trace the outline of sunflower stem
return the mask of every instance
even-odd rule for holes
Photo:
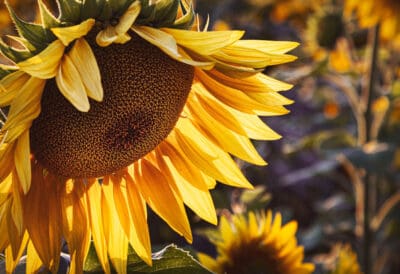
[[[364,90],[365,114],[365,121],[366,126],[365,130],[366,144],[372,140],[372,124],[373,120],[372,105],[374,98],[374,92],[377,70],[377,59],[379,43],[379,25],[376,25],[373,30],[371,59],[369,72],[367,85]],[[371,208],[371,189],[373,186],[373,174],[367,171],[364,182],[364,211],[363,234],[363,262],[364,274],[371,274],[371,251],[373,243],[373,238],[371,233],[370,220],[370,216],[372,215]]]

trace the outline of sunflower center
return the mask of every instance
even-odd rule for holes
[[[125,167],[154,149],[160,142],[166,138],[175,125],[184,106],[192,83],[194,71],[192,67],[176,61],[170,58],[156,47],[137,36],[133,35],[131,41],[123,45],[113,45],[103,48],[99,47],[89,39],[101,73],[104,92],[103,102],[90,101],[91,107],[88,113],[77,111],[61,94],[54,80],[47,81],[41,103],[42,108],[40,116],[34,121],[31,130],[31,148],[36,159],[44,166],[55,174],[72,178],[84,178],[104,176]]]

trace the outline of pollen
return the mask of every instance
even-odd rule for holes
[[[30,131],[31,148],[36,160],[53,173],[70,178],[83,178],[100,177],[117,171],[127,166],[153,150],[156,146],[166,138],[175,125],[185,104],[192,85],[194,73],[193,67],[173,60],[156,47],[137,36],[132,34],[132,38],[128,43],[121,45],[116,44],[106,47],[99,47],[93,41],[89,41],[95,55],[101,74],[104,93],[104,98],[102,102],[90,101],[90,110],[86,112],[81,112],[75,109],[60,93],[54,80],[47,81],[41,103],[41,112],[39,117],[34,121]]]

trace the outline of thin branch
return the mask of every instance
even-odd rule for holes
[[[378,230],[384,220],[388,214],[400,201],[400,191],[399,191],[386,200],[380,208],[376,215],[374,217],[371,222],[371,228],[374,232]]]

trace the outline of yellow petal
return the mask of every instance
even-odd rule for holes
[[[140,13],[141,9],[141,1],[135,0],[129,7],[123,15],[119,18],[119,22],[115,27],[116,33],[119,34],[125,34],[131,27]]]
[[[70,56],[66,54],[63,59],[56,78],[56,82],[59,89],[66,99],[71,102],[74,107],[80,111],[85,112],[89,111],[90,107],[89,101],[87,96],[85,87],[82,81],[81,77],[85,77],[85,75],[80,75]]]
[[[135,175],[134,177],[147,203],[160,217],[166,221],[171,228],[175,230],[178,234],[183,235],[188,242],[192,242],[192,236],[189,223],[185,211],[183,204],[174,194],[171,188],[161,172],[144,158],[138,162],[135,163]]]
[[[274,54],[283,54],[299,46],[299,43],[295,42],[287,41],[280,41],[258,40],[237,40],[233,45],[237,47],[251,49],[256,49],[263,52]]]
[[[13,157],[15,149],[15,143],[12,144],[0,146],[0,181],[2,185],[8,176],[9,178],[10,181],[12,176],[9,176],[11,172],[14,168],[14,162]]]
[[[92,180],[89,185],[86,191],[87,197],[87,206],[90,218],[90,226],[92,234],[93,241],[96,251],[99,260],[105,273],[111,273],[108,258],[107,252],[107,248],[102,220],[101,201],[105,197],[102,197],[102,191],[100,186],[97,180]]]
[[[64,27],[52,28],[51,30],[54,34],[64,45],[65,46],[67,46],[74,40],[84,36],[90,31],[95,23],[95,19],[88,19],[80,23],[80,24],[68,27]]]
[[[28,80],[30,76],[24,72],[22,71],[16,71],[6,76],[0,80],[0,107],[8,105],[10,105],[11,102],[15,97],[23,86]]]
[[[181,118],[177,123],[176,127],[167,140],[169,142],[183,154],[187,155],[187,157],[194,165],[199,167],[205,174],[222,182],[229,185],[250,188],[252,188],[252,186],[243,175],[242,173],[230,156],[218,146],[209,140],[193,125],[189,119]],[[215,157],[210,157],[208,151],[212,151]],[[199,140],[203,140],[200,143]]]
[[[174,37],[167,33],[158,29],[146,26],[133,26],[132,29],[134,32],[147,41],[161,49],[161,50],[172,58],[177,60],[182,57],[178,51],[178,48]]]
[[[65,49],[64,45],[59,40],[55,40],[57,41],[52,42],[48,47],[38,54],[28,59],[18,63],[17,64],[21,71],[23,71],[32,76],[43,79],[49,79],[54,77],[57,73],[58,68]]]
[[[58,269],[61,249],[62,231],[62,222],[60,205],[59,200],[59,191],[60,187],[64,182],[54,176],[50,173],[45,175],[42,168],[37,165],[32,165],[32,179],[35,183],[35,186],[30,188],[29,192],[24,196],[23,203],[24,210],[23,211],[24,221],[31,240],[40,259],[47,268],[51,271]],[[50,195],[42,195],[47,192]],[[42,209],[46,209],[45,213]]]
[[[107,26],[107,27],[99,32],[96,37],[96,42],[99,46],[104,47],[108,46],[109,45],[115,41],[118,37],[118,36],[114,27],[110,26]]]
[[[43,90],[46,81],[38,78],[31,77],[24,85],[19,91],[17,95],[12,102],[8,116],[5,124],[2,129],[4,131],[9,131],[7,135],[6,142],[11,142],[20,136],[25,130],[29,129],[32,122],[39,115],[40,111],[40,101]]]
[[[245,113],[232,109],[231,110],[232,114],[234,115],[236,119],[240,122],[249,138],[257,140],[276,140],[282,137],[274,131],[263,122],[258,116]]]
[[[109,203],[105,197],[106,196],[105,192],[112,191],[112,188],[108,188],[102,187],[104,198],[101,199],[102,215],[104,234],[106,240],[108,253],[111,261],[117,273],[126,274],[127,259],[128,249],[128,241],[126,236],[120,225],[119,221],[117,217],[118,215],[115,208],[112,193],[109,193],[108,197],[111,199]]]
[[[14,157],[15,165],[19,179],[20,184],[25,195],[28,192],[31,184],[31,172],[30,151],[29,130],[24,131],[21,135],[17,141]]]
[[[15,255],[12,251],[11,246],[9,246],[4,250],[5,255],[6,273],[12,273],[19,262],[20,259],[24,251],[26,246],[29,239],[28,233],[25,232],[21,240],[21,244],[20,245],[17,253]]]
[[[97,101],[102,101],[103,97],[103,89],[101,81],[101,76],[96,59],[93,53],[91,48],[84,38],[81,38],[77,40],[69,53],[69,55],[73,63],[79,74],[86,89],[86,92],[89,97]]]
[[[225,104],[240,111],[245,112],[250,114],[254,114],[261,111],[264,115],[279,115],[287,113],[288,111],[279,107],[281,106],[266,106],[252,99],[248,95],[237,89],[232,88],[224,85],[213,78],[200,69],[195,69],[195,75],[199,80],[204,87],[204,91],[211,93],[215,97]]]
[[[119,44],[124,44],[131,40],[131,36],[130,35],[125,33],[126,34],[119,34],[115,40],[114,43]]]
[[[32,242],[30,240],[27,247],[27,252],[26,269],[26,273],[39,273],[39,271],[41,267],[43,264],[41,261],[39,256],[36,251]]]
[[[217,31],[199,32],[188,30],[183,30],[167,28],[161,29],[173,36],[176,41],[176,43],[197,53],[204,56],[210,55],[223,48],[233,43],[238,40],[243,36],[244,32],[242,31]]]
[[[68,180],[65,185],[65,190],[62,191],[60,201],[62,205],[61,207],[62,213],[63,234],[68,245],[69,254],[71,256],[70,273],[82,273],[85,258],[90,246],[90,232],[88,216],[86,209],[86,199],[84,191],[84,181],[79,181]]]
[[[195,212],[201,218],[213,224],[217,224],[217,218],[214,205],[206,183],[198,170],[190,162],[186,160],[171,146],[165,142],[160,147],[161,153],[157,153],[157,156],[162,164],[161,168],[170,172],[174,183],[177,187],[185,204]]]
[[[131,225],[132,223],[131,230],[132,230],[129,234],[129,240],[131,244],[138,256],[144,260],[148,265],[152,265],[151,250],[149,231],[147,221],[146,211],[146,207],[145,202],[141,196],[137,188],[136,184],[129,173],[125,174],[126,184],[126,192],[125,194],[131,220]]]
[[[258,165],[266,165],[265,161],[261,157],[256,150],[247,137],[247,136],[240,135],[232,131],[219,121],[214,118],[195,101],[188,101],[188,107],[193,117],[193,123],[197,124],[201,127],[204,134],[210,139],[214,139],[219,146],[226,151],[248,162]]]

